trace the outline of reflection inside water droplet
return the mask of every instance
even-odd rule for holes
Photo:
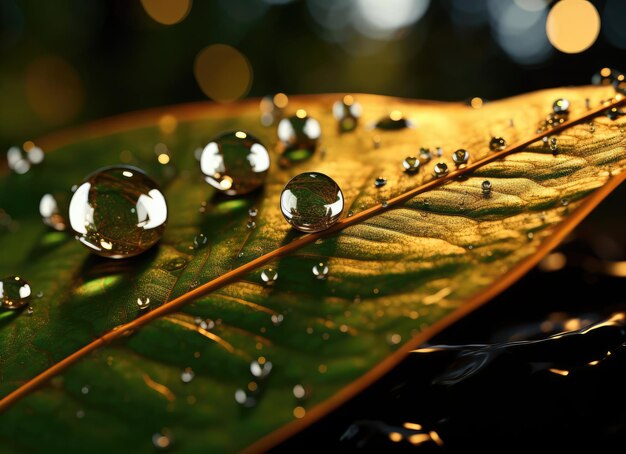
[[[9,276],[0,280],[0,308],[5,309],[13,310],[21,308],[27,305],[30,300],[31,294],[31,288],[29,283],[25,280],[18,276]]]

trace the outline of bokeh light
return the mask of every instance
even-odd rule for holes
[[[394,33],[398,30],[413,24],[419,20],[426,12],[431,0],[355,0],[355,11],[354,24],[355,28],[367,36],[374,38],[384,38]]]
[[[192,4],[192,0],[141,0],[141,4],[148,15],[155,21],[164,25],[173,25],[178,23],[185,19],[191,10]]]
[[[29,105],[42,120],[51,124],[62,124],[72,119],[81,109],[84,98],[83,87],[79,76],[75,69],[65,60],[56,56],[44,56],[36,59],[28,65],[24,78],[25,90]]]
[[[596,40],[600,30],[600,16],[593,4],[586,0],[561,0],[555,4],[549,12],[546,24],[546,30],[549,41],[556,48],[562,52],[567,53],[579,53],[589,48]]]
[[[246,57],[237,50],[230,46],[222,44],[215,44],[205,48],[196,56],[194,67],[194,74],[198,84],[204,93],[213,100],[220,102],[230,102],[244,97],[249,91],[253,77],[251,65]]]

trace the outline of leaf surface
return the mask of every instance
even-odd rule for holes
[[[493,155],[488,146],[491,136],[503,136],[509,144],[531,138],[557,98],[566,97],[572,103],[570,119],[586,116],[585,98],[594,106],[614,95],[610,86],[547,90],[489,104],[478,110],[461,104],[419,102],[368,95],[357,96],[364,113],[356,132],[339,134],[331,109],[339,94],[290,98],[290,109],[304,108],[321,123],[323,135],[317,152],[310,160],[282,169],[276,151],[264,190],[241,198],[223,198],[202,180],[193,151],[223,130],[246,129],[276,150],[275,129],[259,126],[257,105],[249,102],[228,106],[196,105],[126,116],[43,139],[39,143],[48,153],[44,162],[25,175],[6,174],[0,178],[0,206],[13,217],[14,227],[0,234],[0,275],[22,275],[42,297],[33,299],[34,313],[0,313],[0,396],[8,395],[102,335],[146,315],[137,309],[137,298],[150,298],[153,310],[260,258],[281,250],[302,236],[285,223],[279,208],[279,194],[292,176],[305,171],[320,171],[338,181],[355,222],[280,255],[245,274],[222,283],[133,332],[124,329],[101,341],[100,348],[77,356],[70,367],[33,394],[22,396],[0,418],[0,443],[17,451],[67,450],[152,450],[155,434],[165,434],[181,451],[238,450],[252,445],[261,450],[331,408],[389,368],[408,349],[437,329],[502,289],[532,265],[621,179],[626,156],[622,121],[599,117],[568,128],[559,134],[557,155],[539,140],[530,145],[384,209],[381,203],[433,182],[433,165],[443,161],[453,171],[452,152],[461,147],[470,151],[470,164]],[[38,217],[37,206],[42,194],[66,190],[94,169],[128,160],[161,181],[171,210],[166,234],[157,247],[136,259],[113,261],[92,256],[68,234],[48,231]],[[418,154],[421,147],[444,150],[415,175],[403,173],[403,158]],[[392,110],[401,110],[416,127],[394,131],[381,131],[371,126]],[[155,146],[161,142],[171,151],[172,163],[164,167],[156,161]],[[274,287],[263,286],[260,272],[271,265],[280,275]],[[331,268],[327,280],[315,279],[310,269],[321,260]],[[204,248],[193,248],[194,237],[203,232],[210,240]],[[251,207],[258,208],[255,230],[246,227]],[[492,183],[492,193],[486,198],[480,186],[485,179]],[[380,175],[388,180],[384,187],[376,188],[373,181]],[[175,117],[176,130],[162,126]],[[359,213],[374,207],[375,214],[360,217]],[[236,402],[244,392],[249,406]],[[206,329],[196,323],[210,318]]]

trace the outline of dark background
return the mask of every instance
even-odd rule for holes
[[[346,0],[195,0],[169,0],[174,3],[191,3],[187,17],[173,25],[164,25],[151,18],[141,0],[0,0],[0,147],[18,144],[60,127],[138,109],[207,99],[194,77],[194,59],[207,46],[218,43],[230,45],[248,59],[253,77],[248,91],[242,96],[257,97],[270,93],[364,92],[438,100],[462,100],[475,96],[495,99],[552,86],[588,84],[592,73],[605,66],[621,68],[626,56],[626,32],[621,31],[626,15],[626,3],[621,0],[594,1],[603,21],[600,35],[592,48],[577,54],[564,54],[551,47],[545,35],[545,18],[552,2],[540,0]],[[372,28],[371,20],[383,20],[391,12],[390,28]],[[215,61],[211,72],[224,77],[224,66]],[[145,0],[146,5],[160,0]]]

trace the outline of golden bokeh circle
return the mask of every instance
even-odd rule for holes
[[[198,84],[204,93],[210,98],[219,102],[232,102],[245,96],[249,91],[253,77],[251,65],[246,57],[233,47],[222,44],[214,44],[203,49],[196,57],[194,65],[194,74]]]
[[[548,14],[546,25],[546,30],[549,41],[555,48],[562,52],[572,54],[581,52],[589,48],[596,40],[599,34],[601,21],[599,13],[593,4],[586,0],[561,0],[554,5]]]
[[[192,5],[192,0],[141,0],[141,4],[148,15],[155,21],[164,25],[173,25],[182,21],[190,12]]]

